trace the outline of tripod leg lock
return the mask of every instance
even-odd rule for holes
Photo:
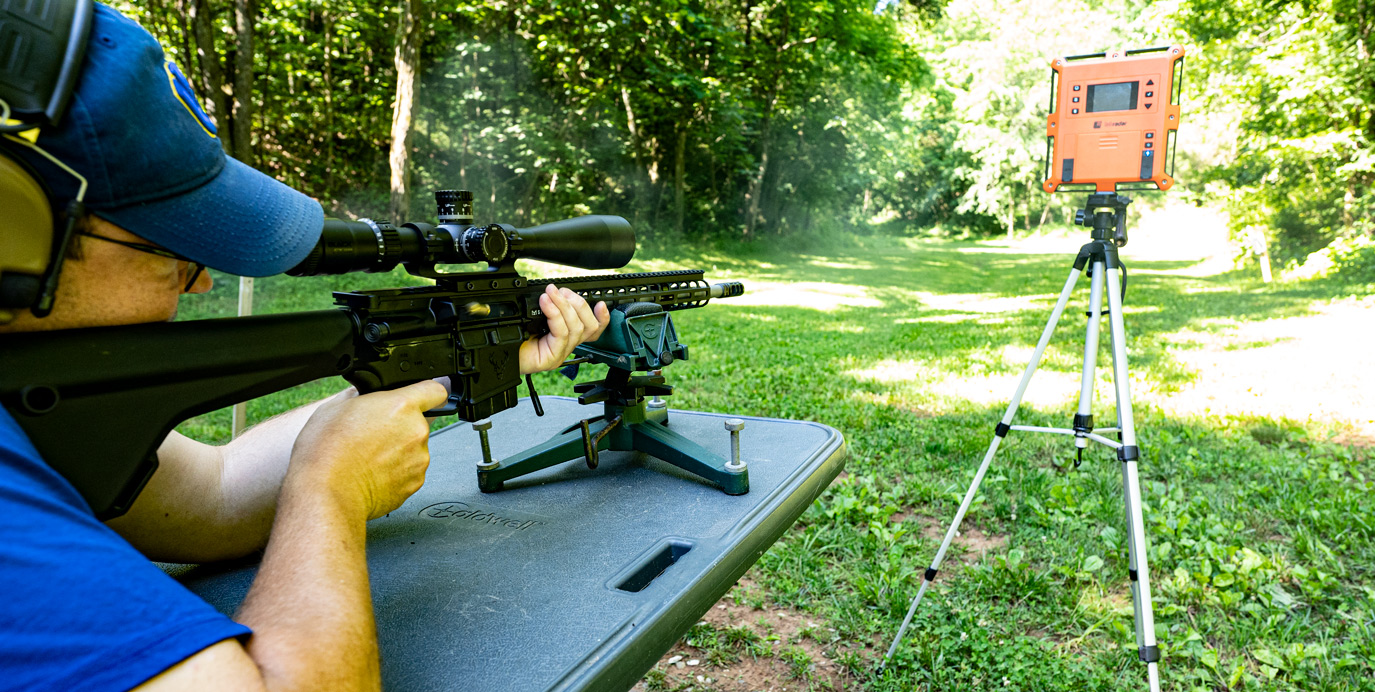
[[[1130,581],[1135,582],[1139,581],[1139,575],[1137,570],[1133,568],[1129,568],[1128,573]]]
[[[1080,414],[1076,413],[1073,420],[1073,429],[1077,432],[1081,432],[1088,433],[1093,431],[1094,427],[1094,418],[1092,414]]]
[[[1158,646],[1150,646],[1140,647],[1138,651],[1141,661],[1148,663],[1155,663],[1161,660],[1161,658]]]
[[[924,574],[924,579],[929,582],[933,582],[937,574],[938,570],[934,567],[928,567]]]
[[[1132,445],[1134,446],[1124,446],[1117,449],[1117,456],[1120,461],[1127,462],[1135,462],[1139,457],[1139,447]]]
[[[1000,421],[995,428],[995,435],[1000,438],[1005,438],[1007,434],[1011,431],[1011,426]]]

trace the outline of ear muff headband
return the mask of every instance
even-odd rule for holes
[[[8,78],[0,80],[0,101],[7,102],[6,112],[11,108],[15,111],[4,116],[34,124],[55,124],[61,117],[76,86],[95,15],[95,3],[91,0],[46,0],[25,2],[0,2],[0,24],[4,25],[6,51],[0,51],[0,71]],[[0,123],[0,131],[15,131],[6,123]]]

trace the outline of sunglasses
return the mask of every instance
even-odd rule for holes
[[[126,247],[138,251],[188,263],[192,269],[187,282],[183,289],[183,293],[189,292],[205,269],[205,265],[174,252],[158,246],[121,240],[93,233],[78,231],[77,235],[98,239]]]

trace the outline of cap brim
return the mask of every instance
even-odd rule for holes
[[[114,209],[95,209],[94,213],[145,239],[212,268],[237,275],[256,277],[278,274],[300,263],[315,245],[322,232],[324,213],[319,203],[272,178],[232,158],[226,157],[226,163],[219,173],[202,186],[166,199]]]

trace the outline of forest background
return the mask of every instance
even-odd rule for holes
[[[1267,251],[1280,267],[1297,267],[1316,251],[1312,269],[1375,275],[1371,186],[1375,179],[1375,72],[1369,48],[1375,4],[1359,0],[1175,0],[1163,2],[956,0],[677,0],[492,2],[389,0],[118,0],[115,5],[149,27],[192,79],[230,154],[321,200],[331,215],[416,220],[432,217],[431,191],[447,187],[475,191],[478,219],[528,225],[586,213],[618,214],[631,220],[643,243],[783,239],[798,244],[859,234],[962,236],[1010,235],[1064,222],[1077,199],[1040,192],[1050,57],[1122,47],[1181,44],[1189,48],[1175,197],[1225,208],[1241,262]]]

